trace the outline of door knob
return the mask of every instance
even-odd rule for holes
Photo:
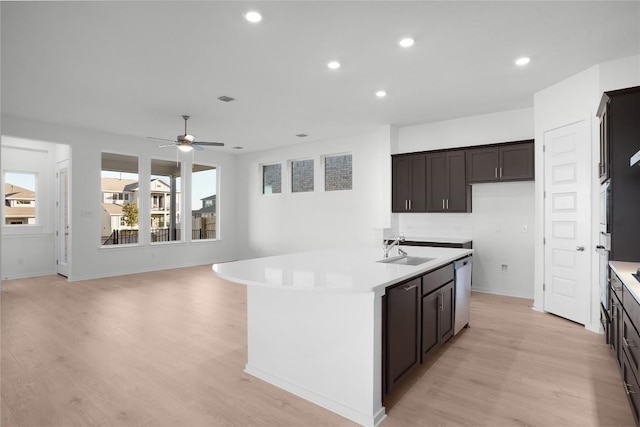
[[[576,246],[576,250],[579,251],[584,251],[584,246]]]

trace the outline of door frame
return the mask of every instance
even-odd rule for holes
[[[55,220],[55,241],[56,248],[55,252],[56,262],[56,273],[69,279],[69,274],[71,262],[71,236],[72,232],[71,219],[71,163],[69,159],[67,159],[56,162]],[[63,201],[61,176],[60,171],[65,169],[67,172],[67,198]],[[62,246],[66,231],[66,240],[67,263],[61,262],[62,258]],[[67,230],[65,230],[63,219],[64,217],[65,207],[67,218]],[[63,205],[66,201],[66,206]]]
[[[590,163],[588,167],[589,175],[588,204],[589,208],[588,215],[589,226],[584,250],[591,251],[593,247],[594,233],[593,219],[597,217],[597,206],[598,200],[594,199],[594,191],[599,191],[599,180],[597,172],[597,165],[593,164],[593,159],[597,157],[598,146],[594,148],[594,135],[599,135],[598,130],[593,128],[598,125],[594,112],[586,112],[561,121],[554,120],[542,129],[536,131],[534,148],[535,164],[535,218],[536,236],[535,240],[534,299],[532,309],[541,312],[546,312],[543,286],[546,274],[545,257],[545,247],[543,243],[545,235],[545,202],[544,193],[546,186],[544,177],[545,169],[544,136],[548,132],[581,122],[585,122],[587,137],[589,143]],[[602,333],[599,318],[599,297],[597,280],[592,280],[589,284],[590,292],[588,298],[588,316],[585,322],[585,328],[593,332]],[[588,258],[588,268],[592,277],[594,273],[594,256]]]

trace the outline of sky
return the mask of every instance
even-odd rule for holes
[[[10,184],[16,185],[21,187],[35,192],[36,188],[36,174],[28,173],[22,173],[6,172],[4,182]]]
[[[210,170],[197,172],[193,174],[191,206],[191,210],[196,210],[202,207],[201,199],[212,195],[216,194],[217,184],[217,169],[212,169]],[[120,172],[102,171],[102,177],[137,180],[139,175],[130,173]],[[152,176],[153,179],[159,176]]]

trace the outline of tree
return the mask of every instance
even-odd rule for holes
[[[138,217],[139,215],[137,203],[134,202],[129,204],[125,204],[122,209],[123,211],[123,219],[126,225],[131,228],[138,223]]]

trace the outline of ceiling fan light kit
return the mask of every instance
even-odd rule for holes
[[[174,141],[162,138],[148,137],[150,139],[169,141],[173,143],[160,145],[157,147],[161,147],[176,146],[180,151],[187,152],[191,152],[194,148],[198,150],[203,150],[202,146],[224,146],[224,143],[216,142],[196,141],[195,136],[188,133],[187,130],[187,120],[191,117],[188,115],[181,115],[185,123],[184,135],[178,135]]]

